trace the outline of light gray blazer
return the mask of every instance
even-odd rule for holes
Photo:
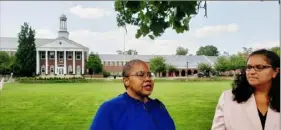
[[[232,90],[228,90],[223,92],[219,99],[218,103],[216,107],[215,113],[211,130],[262,130],[262,127],[257,108],[255,98],[253,93],[246,103],[239,104],[235,101],[233,101],[233,95],[231,91]],[[273,111],[269,106],[268,110],[265,125],[265,129],[263,130],[280,130],[280,113]]]

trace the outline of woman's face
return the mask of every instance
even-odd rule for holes
[[[271,65],[267,62],[266,57],[263,55],[253,55],[248,59],[246,72],[246,76],[248,81],[250,85],[254,87],[259,86],[265,85],[269,83],[271,83],[272,79],[276,77],[279,72],[278,71],[280,70],[274,70]]]
[[[150,77],[151,73],[149,70],[149,68],[146,63],[137,63],[132,67],[129,78],[127,78],[124,81],[127,87],[127,89],[129,89],[134,93],[137,95],[142,96],[147,96],[151,95],[152,92],[154,87],[154,83],[152,77]]]

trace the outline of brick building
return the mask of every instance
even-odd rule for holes
[[[85,63],[88,56],[89,50],[88,48],[69,39],[69,33],[67,30],[67,19],[65,15],[61,15],[59,19],[60,24],[58,33],[58,37],[54,39],[48,39],[36,38],[35,42],[36,46],[36,74],[41,75],[67,75],[71,74],[80,75],[85,73],[86,71]],[[10,55],[14,55],[17,50],[18,44],[18,38],[14,37],[0,37],[0,51],[6,51]]]
[[[170,55],[124,55],[126,56],[115,54],[99,54],[100,57],[105,70],[111,73],[111,75],[121,75],[122,71],[122,66],[127,62],[133,59],[139,59],[145,61],[149,66],[149,60],[154,57],[157,56],[161,56],[165,58],[166,62],[166,64],[172,65],[178,70],[176,71],[171,73],[167,72],[156,74],[156,76],[165,77],[170,77],[172,76],[181,77],[196,74],[198,73],[198,64],[201,63],[206,63],[211,65],[215,65],[214,64],[217,58],[216,56],[190,56]]]

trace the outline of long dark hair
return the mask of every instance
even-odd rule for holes
[[[250,86],[250,85],[246,77],[246,69],[242,69],[241,74],[237,75],[237,76],[232,84],[232,92],[234,96],[234,98],[233,100],[239,102],[237,103],[241,103],[247,101],[251,96],[254,91],[254,88]],[[279,72],[276,77],[272,79],[271,90],[270,88],[269,95],[269,102],[270,108],[278,112],[280,112],[280,72]],[[275,53],[271,51],[264,49],[260,49],[262,50],[253,51],[255,52],[251,53],[249,57],[253,56],[254,55],[263,55],[266,57],[267,61],[272,67],[273,69],[280,68],[280,57]]]

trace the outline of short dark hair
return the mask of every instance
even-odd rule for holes
[[[145,63],[145,62],[139,59],[135,59],[131,60],[128,62],[123,66],[122,77],[125,78],[123,77],[128,77],[131,71],[131,70],[136,63]],[[126,89],[128,87],[124,85]]]
[[[251,96],[254,91],[254,88],[250,86],[250,85],[246,77],[246,69],[244,68],[241,73],[237,76],[236,77],[232,84],[232,92],[234,96],[234,98],[233,100],[239,102],[237,103],[241,103],[247,101]],[[280,112],[280,72],[279,72],[276,77],[272,79],[272,81],[271,88],[269,92],[269,96],[270,108],[278,112]],[[254,55],[262,55],[266,57],[266,61],[271,65],[273,69],[280,68],[280,57],[275,53],[271,51],[265,49],[261,49],[253,52],[250,54],[247,60],[247,62],[249,58]]]

